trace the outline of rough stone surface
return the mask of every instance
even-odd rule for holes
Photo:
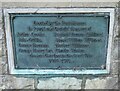
[[[38,1],[40,2],[5,2],[3,1],[1,6],[0,4],[0,6],[5,8],[6,7],[116,7],[117,6],[117,2],[112,3],[114,2],[75,2],[75,0],[73,1],[69,0],[63,1],[62,2],[57,0],[53,0],[53,2],[48,2],[50,1],[46,2],[45,1],[43,2]]]
[[[0,57],[2,57],[2,34],[3,34],[2,30],[2,26],[1,19],[2,19],[1,14],[2,14],[2,10],[0,8]]]
[[[91,80],[89,78],[86,82],[85,87],[85,89],[104,89],[105,87],[106,80],[105,79],[101,79],[98,78],[94,79]]]
[[[81,89],[81,84],[82,80],[74,78],[70,78],[68,77],[64,78],[60,77],[62,78],[53,78],[46,80],[39,80],[37,87],[39,89]]]
[[[115,39],[114,42],[114,47],[112,51],[112,60],[114,61],[115,60],[119,60],[120,59],[119,56],[119,52],[120,48],[118,47],[120,42],[119,43],[120,39]]]
[[[83,3],[73,2],[71,5],[71,7],[116,7],[117,5],[116,1],[115,3],[107,2],[101,2],[97,3],[99,2],[96,2],[92,3],[94,2]]]
[[[0,33],[0,39],[2,39],[2,33]],[[1,31],[1,30],[0,29],[0,31]]]
[[[115,74],[118,75],[118,68],[120,64],[120,62],[112,62],[111,65],[111,74]]]
[[[2,61],[1,63],[2,59],[0,56],[0,76],[2,73]]]
[[[104,78],[100,78],[90,79],[92,80],[89,79],[87,80],[85,85],[85,89],[118,89],[118,78],[108,77],[106,78],[102,79]]]
[[[118,85],[119,87],[118,82],[118,78],[116,78],[110,77],[109,79],[109,76],[106,80],[105,89],[118,89]]]
[[[2,48],[0,46],[0,57],[2,57]]]
[[[7,59],[4,55],[1,59],[2,59],[1,62],[2,71],[2,75],[7,75],[8,73],[8,66]]]
[[[1,91],[2,87],[2,77],[0,75],[0,91]]]
[[[0,40],[0,57],[2,57],[2,40]]]
[[[120,41],[118,41],[118,60],[120,60]]]
[[[3,77],[2,75],[2,87],[0,88],[5,89],[34,89],[34,80],[29,78],[22,78],[21,76],[21,78],[13,76],[8,75],[4,75]]]

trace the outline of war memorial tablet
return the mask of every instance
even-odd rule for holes
[[[54,12],[53,12],[49,10],[44,10],[47,12],[41,11],[36,13],[32,12],[27,12],[27,9],[23,12],[18,12],[19,10],[15,12],[10,11],[10,12],[7,17],[6,22],[10,21],[9,22],[6,29],[8,52],[8,60],[10,64],[10,69],[14,69],[10,72],[13,74],[93,74],[98,72],[98,74],[101,73],[108,73],[107,66],[109,65],[108,58],[109,60],[108,54],[110,35],[110,30],[111,12],[105,11],[96,11],[87,12],[89,11],[82,12],[78,9],[79,10],[75,12],[71,8],[68,13],[67,10],[63,11],[60,12],[59,10],[53,9]],[[8,40],[8,36],[10,37]]]

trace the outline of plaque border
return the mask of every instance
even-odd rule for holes
[[[112,48],[113,35],[114,21],[114,8],[18,8],[14,9],[16,8],[13,8],[9,9],[4,9],[4,13],[5,29],[6,38],[7,48],[7,55],[9,67],[9,73],[12,74],[41,74],[41,75],[48,74],[53,75],[57,74],[64,75],[62,74],[67,75],[84,74],[94,74],[92,75],[99,74],[109,74],[110,72],[111,56],[112,50],[111,52]],[[110,13],[110,17],[109,30],[108,43],[107,54],[106,65],[106,69],[100,70],[57,70],[53,69],[52,71],[52,69],[48,70],[40,69],[15,69],[14,62],[13,46],[12,41],[11,33],[10,22],[10,18],[9,14],[12,13],[22,13],[20,14],[25,13],[97,13],[95,12],[102,13],[106,13],[106,12]]]

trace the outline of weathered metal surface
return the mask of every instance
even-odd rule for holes
[[[13,44],[14,46],[15,64],[16,69],[24,69],[28,68],[39,69],[45,68],[43,69],[103,69],[103,65],[104,67],[106,62],[107,48],[108,31],[109,19],[109,15],[96,13],[97,14],[81,14],[77,13],[65,14],[59,14],[53,13],[55,14],[11,14],[11,25]]]

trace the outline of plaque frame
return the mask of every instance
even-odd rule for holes
[[[109,74],[110,72],[110,67],[111,53],[113,37],[113,33],[114,19],[114,8],[19,8],[15,9],[5,9],[4,12],[5,29],[6,37],[7,49],[7,53],[9,68],[9,73],[12,74],[38,74],[42,75],[46,74],[55,75],[67,75],[84,74]],[[10,21],[9,17],[10,18],[9,14],[12,13],[92,13],[90,12],[94,13],[98,12],[98,13],[102,12],[101,13],[107,12],[110,13],[110,17],[109,30],[108,42],[107,55],[106,63],[105,66],[106,64],[106,69],[102,70],[52,70],[30,69],[15,69],[14,63],[14,59],[13,48],[11,32],[10,25]]]

